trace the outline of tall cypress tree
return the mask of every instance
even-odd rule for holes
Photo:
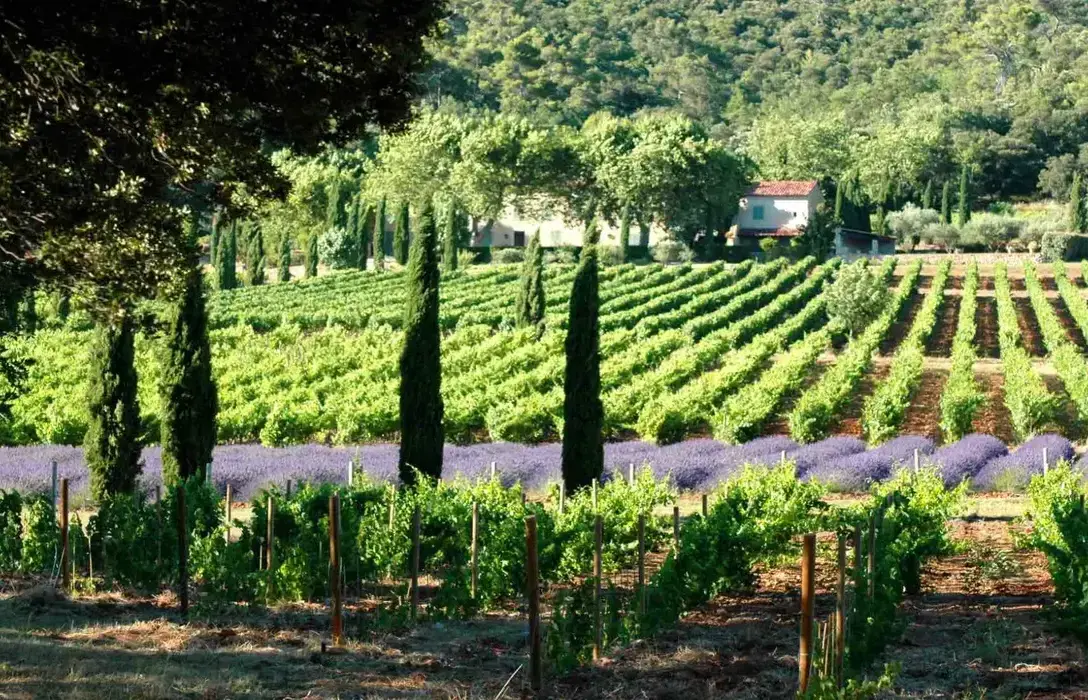
[[[835,195],[833,215],[835,221],[842,225],[843,221],[844,193],[845,187],[844,183],[840,181],[835,184]]]
[[[443,272],[450,273],[457,271],[458,214],[456,207],[451,203],[446,212],[444,231],[442,260]]]
[[[568,493],[590,485],[593,479],[600,478],[603,471],[603,407],[600,396],[599,306],[597,242],[599,236],[595,222],[591,222],[586,232],[582,252],[571,292],[565,349],[566,369],[564,385],[564,411],[562,453],[562,476]]]
[[[263,234],[261,226],[258,222],[252,222],[250,229],[247,260],[247,270],[249,285],[254,286],[263,285],[266,281],[266,270],[267,262],[263,239]]]
[[[959,190],[958,215],[958,224],[961,228],[970,220],[971,212],[969,185],[969,176],[967,167],[965,164],[961,170]]]
[[[618,257],[621,262],[626,262],[629,257],[631,213],[629,204],[625,203],[621,210],[619,233],[619,253]]]
[[[530,239],[522,267],[520,284],[516,304],[516,322],[519,327],[541,326],[544,318],[543,257],[543,250],[540,244],[539,229]]]
[[[367,203],[359,220],[356,232],[355,246],[356,256],[356,268],[360,270],[367,270],[369,243],[370,232],[374,226],[373,221],[375,213],[375,207],[371,204]]]
[[[220,231],[221,223],[220,216],[214,215],[212,221],[209,242],[209,262],[213,267],[216,265],[217,253],[220,240]]]
[[[311,278],[318,276],[318,265],[319,261],[318,246],[318,234],[313,230],[308,237],[305,255],[304,277]]]
[[[279,282],[288,282],[291,278],[291,273],[290,269],[292,254],[292,248],[290,238],[284,233],[281,237],[280,254],[279,258],[278,278]]]
[[[949,226],[951,223],[951,183],[949,180],[945,180],[942,188],[941,211],[941,222]]]
[[[167,332],[168,346],[161,388],[162,408],[161,431],[163,485],[174,485],[178,480],[193,477],[204,479],[206,466],[212,459],[212,452],[216,442],[216,419],[218,407],[217,389],[212,375],[211,356],[207,330],[207,315],[201,274],[197,266],[188,272],[180,298],[171,310]]]
[[[237,221],[232,221],[227,229],[224,239],[220,244],[217,259],[218,285],[220,290],[234,289],[237,285],[236,261],[237,243]]]
[[[425,475],[436,479],[441,477],[444,438],[443,421],[444,408],[441,393],[441,376],[439,310],[439,269],[437,251],[437,236],[432,205],[428,201],[420,213],[418,230],[412,245],[407,272],[407,301],[404,325],[404,342],[400,359],[400,411],[401,441],[398,469],[402,481],[410,485],[416,480],[413,468]]]
[[[140,426],[136,371],[134,363],[134,334],[133,323],[128,313],[123,313],[117,318],[101,323],[94,334],[91,344],[89,362],[89,381],[87,397],[89,412],[88,428],[84,440],[84,456],[90,472],[92,494],[97,501],[108,495],[133,491],[141,469],[139,436]]]
[[[409,206],[407,202],[403,202],[399,207],[395,224],[393,243],[393,252],[395,260],[401,265],[406,265],[409,253]]]
[[[345,197],[346,191],[342,184],[339,180],[334,180],[326,185],[326,229],[343,228],[347,217],[347,213],[345,209]]]
[[[1075,172],[1073,178],[1070,194],[1069,211],[1069,227],[1071,233],[1084,233],[1088,227],[1087,225],[1083,199],[1083,187],[1082,178],[1080,172]]]
[[[384,270],[384,252],[385,230],[385,222],[386,200],[383,195],[378,204],[375,214],[375,222],[373,234],[373,252],[375,269],[379,271]]]
[[[921,205],[922,209],[933,209],[933,181],[931,177],[927,181],[922,194]]]

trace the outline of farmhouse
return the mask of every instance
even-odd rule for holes
[[[738,212],[728,238],[728,244],[757,250],[762,239],[771,238],[787,241],[802,234],[815,210],[825,201],[816,180],[776,180],[759,182],[748,189],[740,201]],[[842,257],[895,254],[894,238],[868,232],[838,228],[835,237],[835,254]]]

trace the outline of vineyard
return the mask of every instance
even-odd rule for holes
[[[945,444],[979,431],[1014,445],[1049,430],[1079,439],[1088,420],[1088,360],[1084,355],[1088,308],[1079,266],[991,265],[884,261],[878,272],[890,291],[882,312],[852,338],[828,322],[826,290],[838,263],[780,259],[764,264],[606,267],[601,276],[602,396],[607,440],[637,439],[663,445],[705,436],[736,444],[765,435],[788,435],[799,444],[849,434],[876,446],[898,435],[920,435]],[[397,367],[404,279],[397,273],[348,272],[284,285],[270,285],[213,294],[210,304],[214,372],[220,389],[219,442],[276,446],[312,443],[339,445],[396,441],[398,428]],[[441,286],[442,363],[446,437],[453,444],[488,442],[544,443],[556,440],[562,426],[563,340],[572,269],[561,264],[546,267],[546,332],[513,327],[518,271],[510,266],[491,266],[450,275]],[[79,444],[87,427],[81,404],[67,399],[81,392],[88,335],[78,317],[20,340],[15,351],[33,361],[24,394],[16,400],[2,436],[9,445]],[[161,352],[152,304],[137,347],[142,419],[148,437],[158,435],[157,356]]]

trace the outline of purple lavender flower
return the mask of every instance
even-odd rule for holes
[[[796,464],[798,477],[803,478],[811,470],[822,465],[840,460],[848,456],[858,454],[866,450],[866,444],[858,438],[846,436],[836,436],[814,443],[800,446],[787,452],[787,457]]]
[[[1019,491],[1026,487],[1032,476],[1043,473],[1043,453],[1045,448],[1047,461],[1052,466],[1060,460],[1071,460],[1075,455],[1074,447],[1068,439],[1056,434],[1044,434],[1028,440],[1010,454],[992,459],[981,469],[973,480],[973,489],[980,491]]]
[[[954,443],[936,451],[929,462],[938,466],[947,486],[954,486],[966,478],[973,478],[990,461],[998,457],[1008,454],[1007,446],[995,437],[981,434],[971,434]]]
[[[889,441],[873,449],[840,458],[830,458],[804,472],[803,478],[822,482],[835,490],[847,492],[858,492],[867,490],[871,484],[888,478],[897,466],[912,464],[915,450],[921,455],[931,455],[936,448],[932,440],[918,436],[903,436]]]

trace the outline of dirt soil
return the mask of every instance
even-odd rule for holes
[[[1046,357],[1046,351],[1037,319],[1031,306],[1030,300],[1026,298],[1014,298],[1013,301],[1017,311],[1023,347],[1034,357]]]
[[[920,307],[924,296],[921,292],[915,291],[901,309],[897,320],[887,335],[881,342],[878,351],[880,355],[888,355],[892,354],[909,331],[915,315]]]
[[[992,297],[979,297],[976,309],[976,343],[978,347],[979,357],[999,358],[1000,354],[996,313],[997,313],[996,302]]]
[[[980,373],[976,372],[976,379],[986,396],[985,402],[979,411],[974,422],[974,428],[976,432],[992,434],[1008,444],[1014,443],[1014,435],[1009,412],[1004,403],[1003,384],[1004,380],[1002,374],[995,372]]]
[[[849,403],[838,414],[839,420],[830,433],[834,435],[848,435],[858,437],[862,435],[861,417],[865,399],[870,395],[879,382],[887,376],[890,370],[890,363],[875,363],[862,378],[853,394]]]
[[[1083,333],[1079,326],[1073,318],[1064,300],[1059,297],[1049,300],[1065,330],[1067,335],[1071,342],[1083,352],[1088,350],[1088,346]]]
[[[940,397],[948,377],[948,371],[927,369],[923,371],[920,385],[913,398],[904,418],[900,433],[914,435],[924,435],[940,443],[941,432],[940,427]]]
[[[962,297],[947,295],[942,305],[936,327],[929,337],[925,353],[928,356],[949,357],[958,322],[958,316]]]

